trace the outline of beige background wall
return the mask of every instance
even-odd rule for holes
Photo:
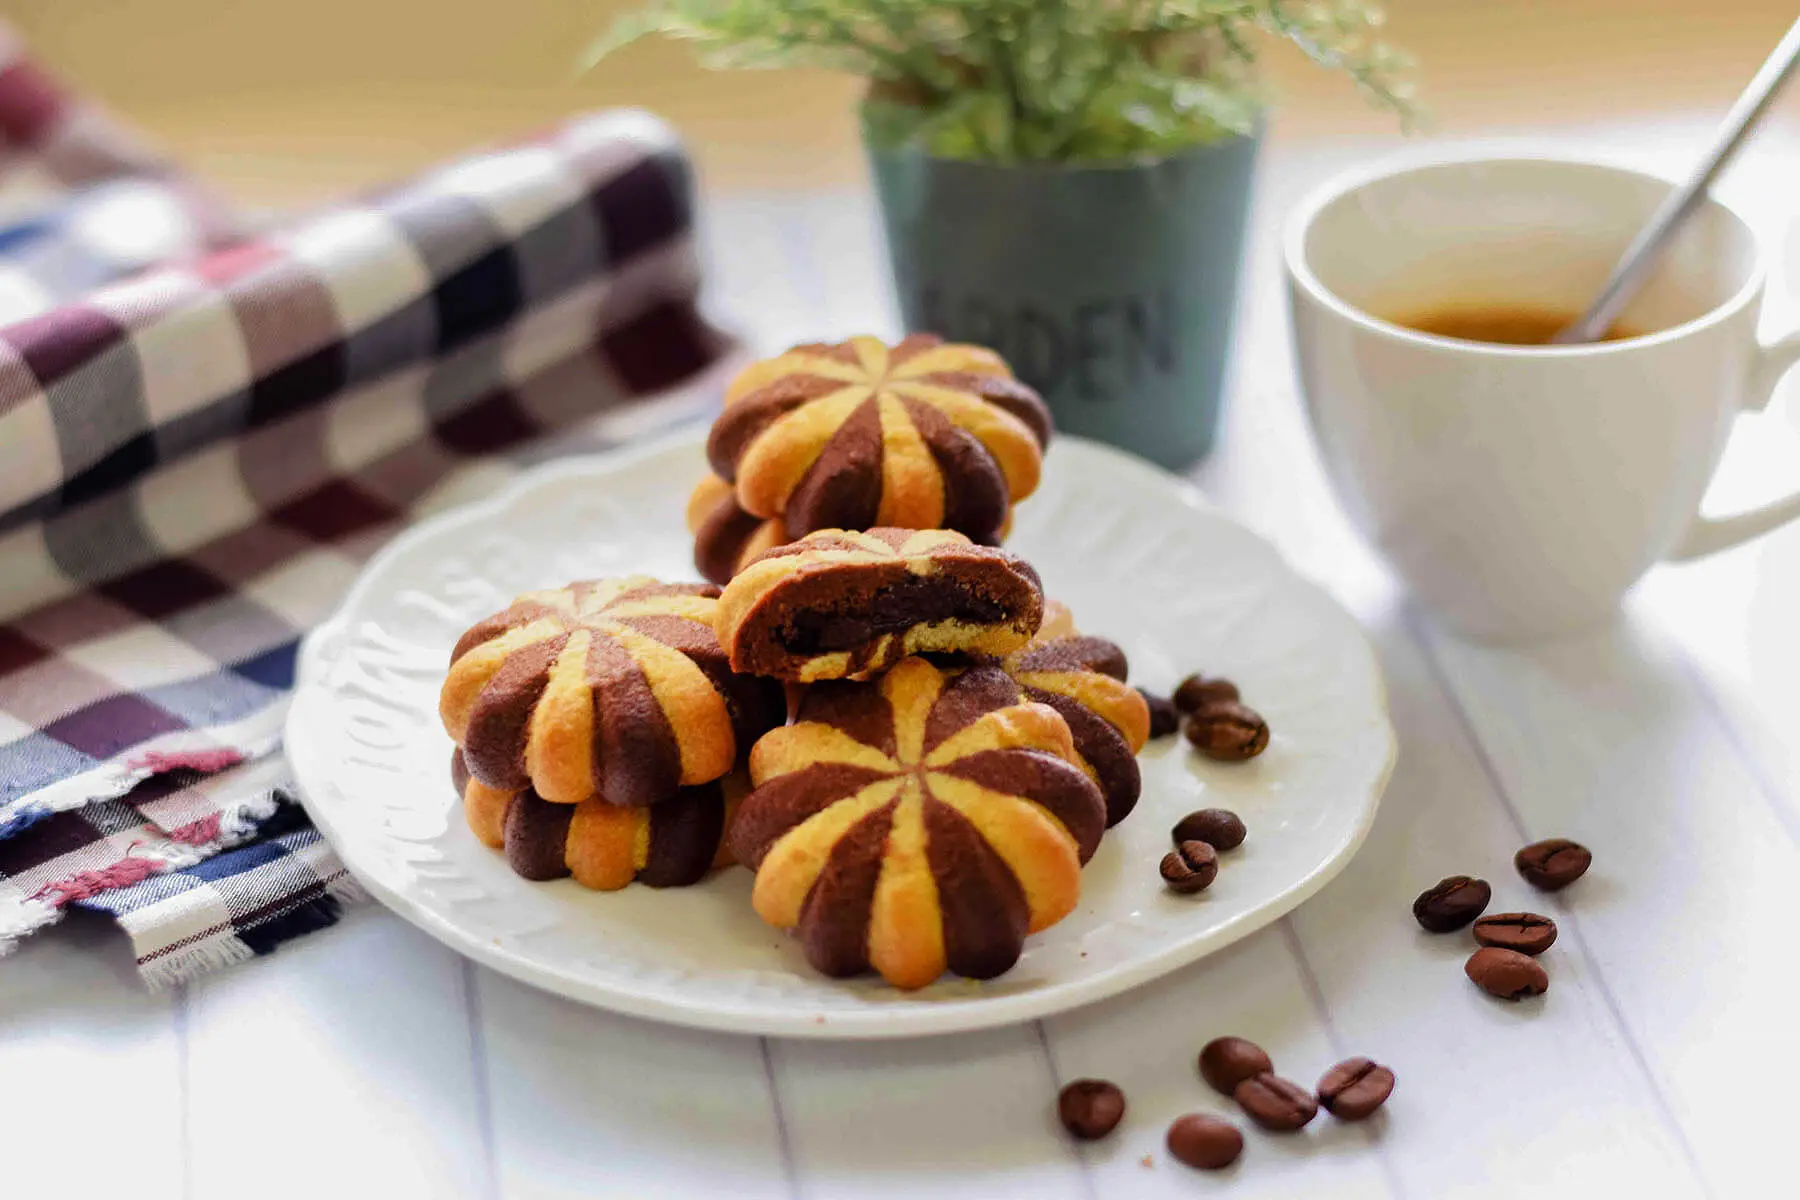
[[[617,0],[8,0],[7,11],[47,59],[88,85],[246,198],[266,202],[298,202],[402,172],[474,141],[497,138],[579,109],[625,102],[649,105],[674,120],[691,137],[713,186],[804,186],[858,179],[861,171],[850,111],[855,82],[814,73],[708,74],[678,45],[639,45],[584,77],[571,73],[580,46],[627,4]],[[1720,110],[1796,14],[1795,0],[1392,0],[1390,32],[1424,59],[1426,94],[1441,132],[1581,121],[1639,111]],[[1386,129],[1385,119],[1362,109],[1344,83],[1276,51],[1268,64],[1287,100],[1274,128],[1278,137]],[[1799,89],[1784,102],[1784,119],[1800,118]]]

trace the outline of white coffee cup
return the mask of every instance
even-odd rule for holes
[[[1650,331],[1626,340],[1574,347],[1496,345],[1427,335],[1388,319],[1450,306],[1531,304],[1576,313],[1591,299],[1622,250],[1671,186],[1666,180],[1619,167],[1548,157],[1497,157],[1451,152],[1407,160],[1326,185],[1299,207],[1285,234],[1285,254],[1298,369],[1310,417],[1330,476],[1352,518],[1429,609],[1458,631],[1487,640],[1525,639],[1576,630],[1610,620],[1624,591],[1658,560],[1689,558],[1740,543],[1800,516],[1800,494],[1724,521],[1700,518],[1699,506],[1738,413],[1763,408],[1783,374],[1800,359],[1800,333],[1763,346],[1756,335],[1767,261],[1743,218],[1710,198],[1666,252],[1660,268],[1622,317],[1620,327]]]

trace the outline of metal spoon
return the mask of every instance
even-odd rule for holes
[[[1800,61],[1800,20],[1796,21],[1738,98],[1721,127],[1712,148],[1692,177],[1680,188],[1669,195],[1630,244],[1606,282],[1596,300],[1577,321],[1559,332],[1551,341],[1561,345],[1595,342],[1604,336],[1648,276],[1664,246],[1703,199],[1711,183],[1729,161]]]

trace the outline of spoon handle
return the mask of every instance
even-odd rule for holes
[[[1737,99],[1718,132],[1714,144],[1694,175],[1665,199],[1619,260],[1594,303],[1579,319],[1554,337],[1553,344],[1573,344],[1597,341],[1610,328],[1654,266],[1664,244],[1702,200],[1710,186],[1760,118],[1800,60],[1800,20],[1795,22]]]

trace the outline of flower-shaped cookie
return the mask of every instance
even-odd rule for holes
[[[1066,723],[1048,706],[1018,702],[1019,686],[994,664],[949,668],[916,657],[905,659],[877,681],[820,683],[806,690],[792,725],[770,732],[751,751],[752,791],[727,834],[733,855],[756,871],[752,905],[771,926],[797,929],[808,962],[825,974],[842,977],[873,968],[896,987],[923,987],[948,969],[975,979],[995,977],[1016,963],[1026,934],[1046,928],[1071,912],[1079,896],[1081,869],[1104,832],[1105,804],[1094,782],[1071,762],[1073,749]]]
[[[571,805],[595,796],[614,805],[643,806],[670,800],[683,787],[711,782],[731,769],[745,746],[782,719],[783,697],[770,682],[733,674],[713,630],[718,588],[700,584],[666,584],[640,576],[574,583],[564,588],[523,594],[509,608],[474,625],[456,644],[440,699],[440,716],[476,780],[508,794],[531,788],[545,801]]]
[[[1035,490],[1052,423],[1037,393],[1016,380],[1000,356],[982,347],[945,343],[931,335],[911,335],[892,347],[865,335],[834,345],[806,345],[749,366],[733,383],[709,437],[708,456],[716,473],[734,484],[741,507],[754,516],[783,519],[790,538],[825,528],[865,529],[877,526],[957,530],[980,542],[994,542],[1012,504]]]
[[[1079,634],[1065,605],[1047,600],[1043,625],[1027,646],[1003,659],[1001,665],[1019,684],[1026,699],[1049,705],[1065,718],[1072,735],[1078,764],[1098,783],[1106,799],[1108,827],[1116,824],[1133,810],[1141,792],[1141,776],[1136,758],[1149,736],[1149,710],[1141,693],[1126,684],[1128,665],[1124,652],[1112,641]]]
[[[700,881],[714,868],[732,862],[723,844],[725,829],[749,785],[743,772],[735,771],[713,782],[680,789],[672,799],[649,807],[623,807],[593,797],[574,805],[549,803],[531,789],[509,792],[491,788],[470,777],[459,750],[452,757],[452,778],[463,800],[466,821],[479,840],[503,853],[510,867],[523,878],[542,881],[571,876],[584,887],[614,891],[635,881],[656,888],[686,886]]]

